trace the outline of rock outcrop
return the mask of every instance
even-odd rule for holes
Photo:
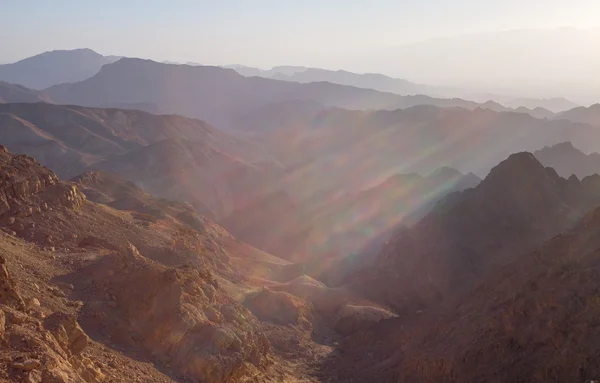
[[[24,155],[11,155],[4,146],[0,146],[0,223],[6,226],[14,224],[17,218],[28,217],[53,208],[62,207],[77,208],[85,198],[79,191],[75,185],[59,181],[58,177],[50,170],[41,166],[34,158]]]
[[[75,287],[90,300],[83,312],[87,324],[95,327],[104,326],[112,339],[126,347],[141,345],[160,363],[168,363],[176,367],[185,376],[195,381],[211,383],[222,383],[232,381],[248,372],[266,366],[269,361],[269,342],[259,330],[256,321],[249,312],[226,296],[210,273],[191,268],[168,268],[144,258],[134,246],[130,246],[87,268],[83,284]]]
[[[7,269],[5,260],[0,254],[0,304],[10,306],[22,311],[25,310],[25,304],[21,296],[17,291]]]

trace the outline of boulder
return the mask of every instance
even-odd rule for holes
[[[11,278],[7,269],[5,260],[0,254],[0,304],[4,304],[17,309],[23,311],[25,310],[26,306],[22,298],[16,289],[14,283]]]
[[[89,338],[80,327],[75,316],[66,313],[56,312],[45,319],[44,323],[44,327],[51,332],[63,349],[66,352],[70,355],[76,355],[81,353],[87,346],[89,342]]]

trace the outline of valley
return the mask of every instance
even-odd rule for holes
[[[598,332],[600,200],[600,117],[597,105],[579,106],[564,98],[500,97],[473,100],[446,96],[459,89],[425,85],[393,77],[284,65],[267,71],[251,67],[188,65],[100,54],[83,49],[47,52],[0,68],[0,97],[0,382],[53,383],[148,382],[232,383],[505,382],[593,381],[600,376],[600,349],[594,339]]]

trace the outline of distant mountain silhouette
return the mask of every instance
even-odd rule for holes
[[[302,83],[319,82],[328,82],[362,88],[373,89],[380,91],[394,93],[402,95],[430,94],[435,94],[435,89],[419,84],[412,83],[409,81],[401,79],[396,79],[380,74],[358,74],[341,70],[335,71],[313,68],[307,68],[302,71],[300,70],[290,74],[281,73],[279,68],[274,68],[270,78],[281,80],[298,82]]]
[[[469,291],[487,274],[512,261],[520,254],[533,249],[543,241],[571,227],[588,211],[600,205],[600,176],[596,175],[580,180],[573,176],[567,180],[558,176],[552,168],[546,168],[529,153],[518,153],[511,156],[492,169],[488,176],[476,187],[460,193],[451,194],[437,204],[435,208],[413,227],[399,229],[375,260],[367,259],[367,263],[374,262],[372,268],[367,267],[364,279],[350,279],[356,288],[370,297],[375,297],[403,312],[409,312],[430,307]]]
[[[89,49],[77,49],[73,50],[60,50],[47,52],[21,60],[15,63],[0,65],[0,81],[5,81],[10,83],[19,84],[32,89],[44,89],[53,85],[76,82],[84,80],[96,74],[103,65],[114,62],[120,58],[113,56],[103,56]]]
[[[566,119],[577,122],[587,123],[595,126],[600,127],[600,104],[595,104],[589,107],[578,107],[564,112],[555,117],[558,119]]]
[[[518,107],[513,110],[518,113],[523,113],[531,115],[533,117],[542,119],[546,118],[549,119],[555,117],[555,113],[554,113],[547,109],[541,107],[537,107],[533,109],[529,109],[525,107]]]
[[[497,101],[508,107],[514,108],[525,107],[535,112],[537,109],[539,114],[544,111],[547,113],[556,113],[568,110],[577,107],[577,104],[564,98],[535,99],[533,98],[514,98],[516,99],[504,100]]]
[[[442,106],[460,106],[471,109],[477,107],[476,103],[458,99],[438,99],[425,96],[403,96],[329,83],[315,83],[305,84],[254,77],[244,77],[230,69],[215,67],[164,64],[146,60],[124,58],[115,63],[104,66],[98,74],[91,78],[78,83],[57,85],[46,90],[57,103],[75,103],[86,106],[125,105],[145,104],[156,105],[158,113],[172,113],[201,118],[223,127],[231,127],[231,122],[258,108],[274,103],[289,101],[304,101],[317,102],[325,106],[345,107],[351,109],[395,109],[424,104],[432,104]]]
[[[360,74],[342,70],[335,71],[316,68],[281,66],[266,70],[239,65],[226,66],[247,77],[257,76],[268,78],[302,83],[321,82],[327,82],[393,93],[401,95],[426,95],[431,97],[452,98],[457,97],[481,103],[491,100],[498,105],[491,106],[491,110],[502,111],[508,111],[512,109],[520,109],[517,111],[528,113],[536,117],[549,117],[556,112],[560,112],[579,106],[564,98],[541,99],[535,98],[518,98],[486,93],[475,93],[457,88],[432,86],[415,83],[404,79],[394,78],[382,74],[372,73]]]
[[[586,154],[577,149],[569,142],[563,142],[550,147],[547,146],[540,150],[534,152],[535,157],[544,165],[555,169],[560,176],[567,178],[574,174],[579,178],[595,174],[600,174],[600,153],[594,153]]]
[[[38,91],[30,89],[20,85],[7,83],[0,81],[0,103],[41,102],[52,102],[51,97],[47,94],[42,91]]]

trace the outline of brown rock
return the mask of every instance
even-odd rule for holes
[[[40,368],[41,364],[39,360],[33,359],[28,359],[22,362],[17,362],[13,363],[13,368],[19,370],[29,371]]]
[[[25,379],[25,383],[39,383],[43,382],[42,372],[37,370],[31,370],[27,375]]]
[[[8,305],[15,308],[19,310],[25,310],[25,304],[19,293],[16,290],[13,282],[10,276],[3,257],[0,255],[0,303]]]
[[[6,317],[4,312],[1,308],[0,311],[0,340],[4,335],[6,327]]]
[[[41,306],[40,301],[36,298],[29,298],[27,306],[30,308],[34,308],[39,307]]]
[[[89,342],[89,337],[84,332],[78,324],[75,316],[66,313],[56,312],[49,316],[44,322],[44,327],[52,333],[64,350],[74,355],[81,353],[87,346]]]

